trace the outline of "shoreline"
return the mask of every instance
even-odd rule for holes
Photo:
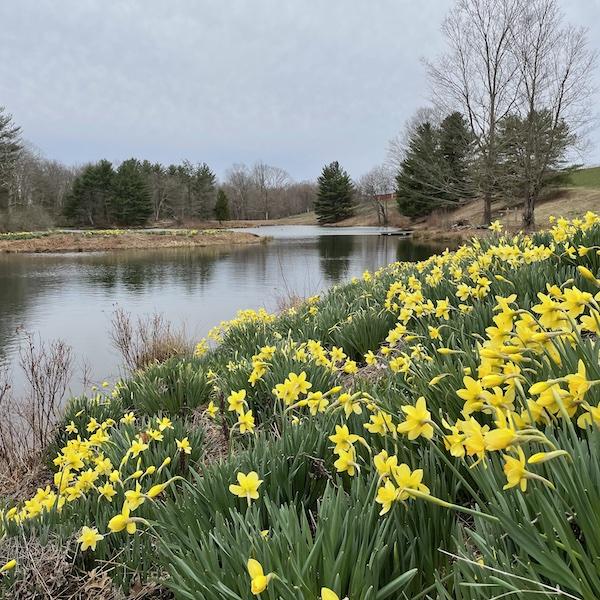
[[[46,232],[20,239],[3,239],[0,234],[0,254],[43,253],[93,252],[169,248],[196,247],[207,247],[227,245],[241,245],[265,243],[264,237],[251,233],[236,232],[224,230],[162,230],[158,231],[130,230],[63,232]]]

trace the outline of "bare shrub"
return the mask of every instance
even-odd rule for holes
[[[58,340],[49,343],[37,342],[32,334],[26,333],[24,346],[21,348],[19,364],[24,374],[27,384],[23,397],[14,397],[7,369],[0,372],[0,410],[3,417],[0,421],[0,467],[4,473],[19,472],[34,465],[39,454],[50,442],[61,414],[63,403],[72,374],[73,357],[71,348],[62,341]]]
[[[177,356],[190,356],[193,351],[193,346],[183,330],[175,330],[172,325],[162,314],[158,313],[144,317],[132,318],[131,314],[121,308],[117,308],[114,312],[111,322],[111,337],[113,345],[120,353],[127,368],[131,371],[143,368],[153,363],[160,363]]]
[[[276,308],[278,312],[283,312],[290,309],[297,309],[305,302],[305,298],[289,290],[284,293],[276,295]]]

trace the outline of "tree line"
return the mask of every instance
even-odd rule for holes
[[[133,226],[172,221],[182,224],[213,220],[217,221],[279,218],[312,210],[317,185],[309,181],[294,182],[286,171],[260,161],[251,166],[236,164],[227,170],[221,182],[207,163],[194,164],[190,161],[168,165],[132,158],[115,165],[105,159],[79,167],[67,166],[57,161],[49,160],[23,140],[21,129],[6,110],[0,107],[0,230],[46,228],[56,225],[90,227]]]
[[[400,211],[411,216],[419,216],[473,197],[481,198],[484,206],[484,224],[492,219],[492,203],[498,198],[522,206],[522,224],[527,228],[534,225],[534,208],[551,183],[562,180],[568,171],[569,159],[583,140],[591,118],[592,78],[597,56],[588,46],[586,29],[565,24],[556,0],[458,0],[441,27],[447,47],[437,59],[426,62],[432,93],[432,107],[419,112],[408,126],[404,139],[391,144],[396,166],[396,192]]]

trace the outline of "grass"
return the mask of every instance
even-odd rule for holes
[[[114,229],[112,230],[79,230],[75,231],[63,230],[0,233],[0,252],[14,253],[29,252],[78,252],[129,249],[146,249],[195,246],[200,247],[222,245],[259,243],[262,239],[251,234],[220,229],[165,229],[161,230],[127,229]]]
[[[98,569],[126,593],[141,588],[185,598],[244,600],[254,598],[293,600],[348,598],[352,600],[488,600],[502,597],[594,600],[600,597],[600,515],[600,290],[600,217],[589,213],[582,222],[560,219],[533,236],[495,234],[419,263],[395,263],[272,315],[262,311],[241,311],[237,318],[216,328],[196,349],[196,357],[175,357],[133,374],[112,390],[72,400],[44,457],[56,474],[53,484],[17,504],[7,501],[0,524],[0,564],[16,557],[18,566],[0,577],[0,594],[11,597],[27,583],[33,594],[44,594],[42,579],[16,541],[48,548],[53,557],[64,548],[62,569],[70,582],[85,581],[83,574]],[[96,549],[86,547],[85,526],[98,534]],[[108,482],[115,489],[110,501],[106,497]],[[216,440],[221,446],[217,454],[209,444]]]
[[[596,167],[585,168],[575,171],[570,178],[570,182],[571,186],[600,189],[600,166]]]

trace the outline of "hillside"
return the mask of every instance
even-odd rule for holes
[[[597,188],[600,189],[600,166],[596,167],[593,167],[581,169],[573,173],[570,179],[572,186],[579,187]]]
[[[557,190],[547,199],[539,203],[536,209],[536,218],[539,223],[547,223],[549,215],[560,215],[566,218],[572,218],[583,215],[586,211],[597,211],[600,206],[600,167],[592,167],[579,170],[573,173],[567,186]],[[476,227],[483,222],[483,205],[478,199],[464,204],[454,211],[437,211],[424,220],[412,221],[399,213],[394,202],[389,208],[390,226],[401,228],[414,228],[423,232],[430,231],[435,232],[449,230],[459,222]],[[354,217],[335,223],[336,227],[365,226],[378,226],[377,212],[373,204],[363,201],[356,208],[356,213]],[[517,206],[509,206],[504,202],[498,202],[493,205],[493,218],[501,221],[506,228],[519,228],[521,224],[521,209]],[[312,211],[277,220],[273,223],[284,225],[317,225],[316,214]]]

